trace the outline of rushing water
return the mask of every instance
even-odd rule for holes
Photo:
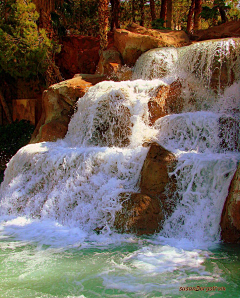
[[[91,88],[87,94],[78,101],[77,110],[69,125],[68,133],[65,138],[54,143],[47,142],[25,146],[9,162],[0,191],[0,297],[198,297],[238,297],[240,292],[240,259],[239,246],[220,243],[220,222],[222,209],[227,195],[229,186],[240,158],[239,152],[240,62],[240,51],[239,40],[232,39],[191,45],[180,49],[156,49],[142,55],[136,64],[132,81],[122,82],[102,82]],[[162,232],[145,238],[129,234],[118,234],[114,229],[115,212],[121,209],[119,194],[123,192],[139,192],[138,183],[142,166],[149,148],[141,144],[156,141],[175,154],[178,159],[175,169],[169,175],[176,176],[177,192],[167,200],[177,202],[176,210],[165,221]],[[149,125],[148,102],[161,86],[165,86],[179,80],[182,87],[181,104],[175,114],[170,114],[157,120],[153,126]]]

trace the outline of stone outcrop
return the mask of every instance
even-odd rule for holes
[[[148,103],[149,117],[150,123],[153,125],[157,119],[158,119],[167,115],[171,113],[177,113],[181,112],[183,103],[181,97],[181,86],[182,88],[180,81],[175,81],[169,85],[163,86],[161,86],[157,89],[155,94]]]
[[[70,35],[72,36],[67,36],[63,38],[61,52],[57,56],[56,61],[59,68],[64,78],[69,79],[73,77],[77,73],[85,73],[94,74],[99,60],[99,49],[100,47],[99,42],[99,38],[84,36]]]
[[[153,29],[149,29],[139,25],[135,23],[133,23],[126,28],[127,30],[138,34],[151,36],[156,38],[165,42],[168,46],[179,47],[185,46],[190,44],[190,41],[188,35],[182,30],[169,30],[163,29],[165,30]]]
[[[68,128],[68,124],[73,113],[75,104],[79,97],[82,97],[92,85],[91,83],[84,81],[80,76],[75,78],[58,83],[51,86],[46,90],[44,91],[42,101],[42,113],[41,118],[32,136],[30,143],[33,143],[45,141],[55,141],[60,138],[64,137],[66,133]]]
[[[96,70],[99,60],[99,54],[100,46],[99,37],[84,36],[74,35],[68,35],[62,38],[61,45],[61,51],[56,57],[56,63],[65,79],[69,79],[73,77],[76,73],[91,74],[95,74]],[[108,46],[109,48],[113,46],[113,34],[109,32],[108,37]]]
[[[25,120],[29,121],[32,125],[35,125],[36,123],[36,108],[37,100],[35,99],[16,99],[18,100],[13,100],[13,121],[19,120]]]
[[[223,209],[221,221],[221,236],[223,241],[229,243],[240,243],[240,162],[231,183],[229,190],[229,194],[226,200],[225,205]]]
[[[134,24],[130,26],[129,25],[128,30],[123,29],[119,29],[115,30],[114,35],[114,45],[121,54],[123,59],[123,63],[129,66],[133,66],[141,54],[151,49],[155,48],[164,47],[168,47],[172,46],[177,47],[189,44],[189,39],[187,35],[182,31],[158,30],[151,29],[147,29],[138,25]]]
[[[194,33],[191,37],[192,40],[199,41],[207,40],[211,39],[215,39],[231,37],[240,37],[240,20],[236,21],[233,21],[221,24],[221,25],[208,28],[209,29],[202,30],[198,30],[194,31]]]
[[[152,234],[161,230],[163,221],[166,215],[169,215],[173,210],[174,206],[168,204],[166,193],[166,186],[169,192],[173,193],[175,189],[175,182],[173,177],[169,179],[168,171],[173,169],[177,158],[170,152],[156,143],[151,144],[151,145],[143,166],[141,173],[140,184],[140,193],[123,193],[121,196],[122,206],[122,210],[116,213],[115,223],[114,225],[117,230],[121,232],[127,232],[125,233],[133,232],[139,235],[146,234]]]

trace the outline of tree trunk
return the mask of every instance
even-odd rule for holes
[[[222,21],[222,23],[226,23],[227,22],[227,18],[225,10],[221,7],[218,7],[219,11]]]
[[[136,22],[135,15],[135,4],[136,4],[135,0],[132,0],[132,22]]]
[[[187,31],[188,33],[192,33],[193,29],[193,17],[195,6],[195,0],[192,0],[188,15],[187,26]]]
[[[6,101],[5,100],[5,99],[1,90],[0,91],[0,101],[6,116],[9,123],[10,123],[14,122],[12,121],[12,117]]]
[[[166,24],[167,28],[173,29],[172,26],[173,28],[172,23],[173,23],[172,16],[172,0],[167,0],[167,20]]]
[[[140,25],[143,26],[144,26],[145,16],[144,8],[145,0],[140,0],[140,6],[141,16]]]
[[[155,0],[150,0],[150,4],[151,16],[152,21],[155,21],[156,19],[156,13],[155,4]]]
[[[100,44],[100,55],[101,55],[103,51],[107,49],[108,43],[107,33],[108,31],[108,8],[109,0],[99,0],[98,10],[99,26]]]
[[[40,15],[39,19],[38,24],[39,27],[44,29],[45,30],[47,35],[50,40],[54,40],[56,42],[58,41],[58,37],[54,31],[52,24],[51,16],[50,12],[54,10],[56,1],[47,1],[39,0],[41,1],[34,0],[35,3],[38,11]],[[46,58],[48,65],[47,69],[45,73],[46,77],[46,83],[48,87],[63,80],[62,76],[58,68],[55,63],[55,57],[54,53],[50,53]]]
[[[164,20],[163,26],[166,27],[167,10],[167,0],[162,0],[160,15],[160,19]]]
[[[202,9],[202,0],[195,0],[194,18],[194,30],[198,30],[201,29],[201,16],[200,16]]]
[[[3,115],[2,106],[0,103],[0,126],[3,125]]]
[[[120,0],[110,0],[111,4],[112,11],[111,26],[111,31],[115,30],[113,29],[116,28],[120,28],[119,18],[120,12]]]

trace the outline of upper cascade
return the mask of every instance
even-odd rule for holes
[[[148,152],[149,144],[156,142],[175,154],[178,158],[176,169],[168,175],[174,175],[176,182],[176,198],[181,198],[176,210],[166,223],[164,229],[164,236],[177,237],[173,230],[182,238],[186,237],[195,238],[195,234],[190,233],[192,226],[200,236],[209,230],[208,239],[218,239],[218,231],[222,208],[228,192],[229,186],[239,159],[240,71],[240,39],[228,39],[198,43],[182,48],[166,48],[151,50],[140,57],[134,69],[133,80],[120,82],[106,81],[89,88],[88,92],[78,100],[76,111],[70,122],[65,139],[54,142],[44,142],[23,147],[10,161],[6,170],[4,180],[0,188],[0,215],[22,215],[36,218],[53,219],[63,224],[78,226],[87,232],[102,227],[113,228],[115,213],[121,209],[121,193],[139,193],[139,179],[144,162]],[[204,210],[211,205],[200,226],[197,217],[199,205]]]

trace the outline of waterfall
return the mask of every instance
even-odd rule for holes
[[[219,240],[219,226],[221,213],[231,180],[234,174],[239,158],[240,56],[240,39],[228,39],[219,41],[208,41],[177,49],[173,48],[154,49],[142,55],[137,62],[134,69],[133,80],[122,82],[103,82],[91,87],[85,95],[78,100],[76,112],[71,120],[66,137],[54,143],[46,142],[24,146],[8,163],[0,190],[0,216],[24,216],[40,220],[48,219],[73,227],[79,227],[87,233],[101,226],[107,231],[113,229],[115,213],[121,209],[119,195],[123,192],[139,192],[138,182],[141,170],[149,148],[142,144],[155,141],[174,153],[178,159],[176,167],[169,175],[174,175],[177,184],[176,195],[167,199],[178,202],[175,211],[166,220],[161,235],[178,239],[187,238],[191,240],[198,238],[212,241]],[[154,125],[150,125],[148,103],[159,88],[176,81],[181,82],[181,108],[157,120]]]

